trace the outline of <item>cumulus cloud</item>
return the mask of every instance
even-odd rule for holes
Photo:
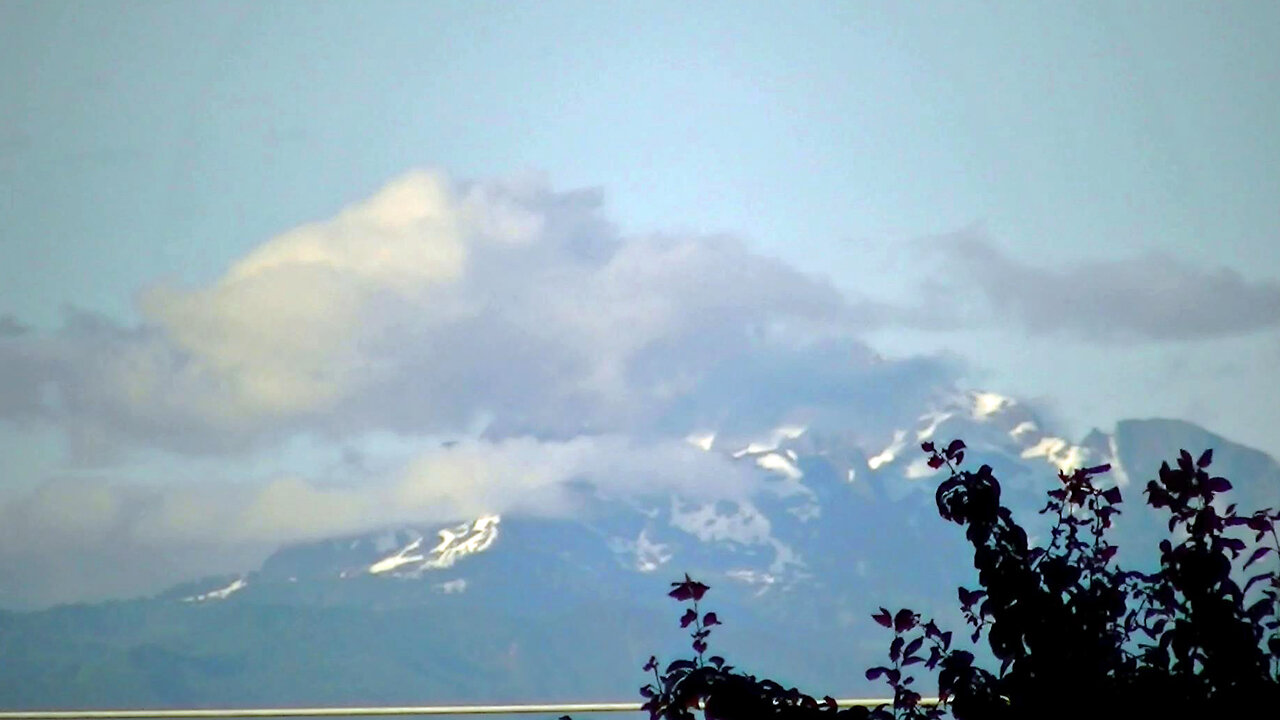
[[[785,424],[826,423],[854,433],[912,422],[937,388],[952,384],[963,368],[953,357],[882,359],[858,338],[867,330],[896,319],[891,307],[855,298],[727,236],[626,236],[605,218],[599,190],[555,192],[540,178],[457,183],[437,172],[411,172],[334,216],[269,238],[206,286],[154,286],[139,291],[139,323],[130,325],[82,311],[69,311],[62,326],[48,333],[0,319],[0,419],[43,424],[64,432],[79,479],[57,479],[0,507],[0,590],[17,587],[44,598],[122,592],[219,570],[243,569],[280,544],[404,523],[452,522],[485,512],[561,515],[581,506],[582,493],[679,495],[693,504],[729,498],[748,508],[760,474],[689,447],[683,438],[695,430],[747,437]],[[300,466],[263,478],[253,463],[299,439],[346,449],[348,477],[321,477]],[[128,474],[155,479],[158,457],[170,468],[216,457],[221,479],[163,478],[147,483],[118,481]],[[363,442],[375,435],[418,447],[394,472]],[[435,450],[442,436],[465,438],[447,451]],[[381,462],[376,473],[358,469],[368,457]]]
[[[567,438],[583,433],[648,432],[680,422],[679,411],[702,412],[699,399],[731,373],[753,394],[819,357],[827,385],[857,384],[875,356],[856,336],[884,318],[884,309],[871,302],[851,302],[824,280],[805,275],[728,237],[627,237],[603,218],[599,191],[554,192],[541,179],[459,184],[433,172],[413,172],[328,220],[307,224],[264,242],[207,287],[151,287],[140,295],[141,324],[130,328],[84,313],[73,314],[58,333],[5,338],[0,354],[21,368],[2,381],[0,414],[47,415],[66,428],[83,456],[92,460],[111,448],[145,444],[185,452],[212,452],[245,447],[304,431],[340,436],[378,429],[412,433],[455,432],[491,417],[490,434]],[[764,422],[785,410],[774,401],[736,409]],[[831,387],[796,388],[807,403]],[[929,370],[945,376],[946,362]],[[739,369],[754,365],[756,378]]]
[[[916,253],[939,267],[925,290],[933,312],[924,312],[934,325],[973,323],[984,316],[1017,323],[1020,329],[1034,333],[1067,333],[1093,342],[1173,341],[1241,335],[1280,326],[1280,280],[1251,281],[1227,267],[1200,267],[1156,251],[1120,260],[1090,261],[1057,268],[1039,267],[1013,259],[975,231],[917,243]]]

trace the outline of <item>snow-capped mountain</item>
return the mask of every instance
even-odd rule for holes
[[[955,629],[964,625],[955,608],[955,586],[973,586],[972,556],[959,528],[938,518],[933,494],[941,475],[930,471],[918,444],[964,439],[968,468],[990,463],[1004,490],[1002,498],[1034,539],[1047,520],[1037,513],[1059,470],[1110,463],[1103,481],[1120,485],[1126,499],[1116,525],[1123,564],[1140,563],[1164,528],[1141,501],[1141,487],[1180,450],[1214,449],[1214,471],[1232,480],[1243,509],[1280,504],[1280,466],[1272,458],[1179,420],[1127,420],[1074,441],[1052,431],[1028,404],[990,392],[969,392],[945,396],[910,423],[866,433],[799,423],[735,434],[716,428],[690,428],[687,443],[747,468],[760,483],[750,496],[713,500],[662,492],[623,498],[604,495],[586,479],[573,517],[478,516],[441,526],[407,526],[283,547],[256,569],[183,584],[155,598],[0,616],[0,651],[19,646],[27,663],[0,675],[0,704],[12,707],[228,704],[363,704],[630,697],[644,657],[679,654],[687,642],[672,622],[675,609],[665,595],[670,581],[688,572],[714,588],[708,600],[728,625],[712,639],[713,647],[739,665],[833,694],[865,695],[876,692],[857,671],[883,652],[884,636],[868,616],[879,606],[912,607]]]
[[[487,515],[449,527],[434,529],[411,527],[389,529],[374,533],[288,547],[275,554],[264,564],[261,574],[264,580],[287,578],[356,577],[363,575],[382,575],[394,577],[417,577],[428,571],[451,568],[461,558],[490,549],[498,537],[501,518],[496,515]]]
[[[1106,463],[1113,468],[1103,480],[1124,487],[1144,478],[1183,447],[1195,452],[1214,446],[1223,472],[1239,469],[1252,477],[1238,486],[1243,503],[1265,504],[1280,495],[1280,474],[1274,460],[1189,424],[1166,420],[1124,421],[1110,434],[1095,429],[1076,443],[1046,429],[1032,408],[1012,398],[987,391],[947,395],[910,425],[872,437],[790,424],[742,437],[729,437],[707,429],[690,433],[686,440],[696,448],[752,465],[764,478],[764,492],[745,500],[698,501],[675,495],[627,503],[596,498],[573,519],[553,520],[486,515],[445,527],[403,527],[287,547],[272,555],[258,571],[230,579],[220,578],[183,597],[191,603],[249,599],[266,587],[320,581],[360,582],[360,599],[391,581],[420,581],[418,585],[397,585],[394,592],[446,594],[505,593],[520,579],[519,602],[593,592],[598,585],[617,595],[653,585],[653,578],[695,570],[733,590],[735,599],[763,607],[804,591],[808,602],[836,607],[872,587],[894,587],[893,569],[901,563],[925,564],[924,573],[945,578],[966,565],[964,546],[935,514],[932,497],[939,475],[928,467],[919,443],[963,438],[969,447],[968,467],[989,463],[1006,488],[1006,497],[1032,530],[1045,490],[1055,485],[1057,472]],[[1137,535],[1148,535],[1141,521],[1125,519],[1119,526]],[[306,596],[302,587],[287,592],[295,601]],[[326,602],[344,593],[328,590]]]

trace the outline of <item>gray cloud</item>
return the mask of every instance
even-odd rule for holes
[[[1032,333],[1066,333],[1094,342],[1173,341],[1241,335],[1280,326],[1280,280],[1251,282],[1227,267],[1200,267],[1162,253],[1150,253],[1114,261],[1091,261],[1060,268],[1042,268],[1013,259],[976,231],[917,242],[912,252],[922,259],[921,268],[929,268],[930,280],[924,284],[927,304],[919,313],[936,326],[980,322],[985,318],[1016,322],[1020,329]]]
[[[12,604],[18,592],[27,603],[151,593],[205,573],[248,569],[283,544],[357,533],[395,525],[442,525],[490,513],[579,518],[585,511],[584,501],[596,494],[666,503],[673,492],[688,502],[744,501],[771,488],[751,465],[699,450],[681,439],[637,441],[618,435],[580,437],[561,442],[543,442],[528,438],[466,442],[421,450],[388,472],[340,483],[321,482],[298,475],[281,475],[236,483],[122,482],[100,477],[55,479],[0,507],[0,605]]]
[[[683,432],[682,423],[704,422],[728,375],[753,402],[735,404],[739,422],[770,423],[801,405],[836,404],[875,375],[878,388],[894,373],[886,366],[869,369],[875,356],[857,335],[892,318],[892,310],[870,301],[850,301],[829,283],[752,252],[732,237],[625,237],[602,216],[599,191],[553,192],[540,180],[457,184],[436,173],[413,172],[392,182],[378,193],[325,221],[307,224],[264,242],[208,287],[154,287],[141,294],[142,325],[126,327],[87,313],[72,313],[59,332],[8,337],[0,352],[17,370],[0,379],[0,416],[45,416],[66,430],[81,460],[105,460],[119,448],[149,446],[187,453],[223,452],[273,442],[302,431],[337,438],[378,430],[412,433],[458,432],[487,420],[490,435],[571,438],[581,434]],[[956,375],[953,361],[934,360],[909,363],[897,381],[935,386]]]
[[[416,171],[324,221],[302,225],[264,242],[205,287],[150,287],[139,294],[140,323],[130,326],[84,311],[68,311],[60,329],[0,335],[0,419],[43,424],[63,432],[77,473],[111,473],[98,478],[22,479],[32,491],[0,505],[0,589],[44,600],[132,593],[212,571],[247,567],[279,544],[403,523],[449,522],[482,512],[554,514],[572,511],[584,479],[611,495],[659,492],[745,498],[760,490],[759,476],[684,442],[691,431],[751,438],[784,424],[820,423],[857,433],[913,422],[934,391],[955,381],[964,365],[952,357],[882,359],[858,337],[869,329],[900,320],[894,307],[854,298],[726,236],[626,236],[604,218],[599,191],[552,192],[540,179],[458,184],[436,173]],[[266,477],[255,463],[286,452],[299,438],[337,450],[332,474],[296,458]],[[219,477],[200,479],[199,463],[216,459]],[[441,436],[470,438],[446,451],[438,448]],[[409,450],[387,452],[388,437]]]

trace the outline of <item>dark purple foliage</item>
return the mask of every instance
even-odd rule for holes
[[[686,575],[668,594],[679,601],[693,603],[680,618],[681,627],[690,628],[694,658],[672,661],[662,673],[654,656],[643,667],[655,680],[641,689],[651,720],[694,720],[697,708],[710,720],[847,720],[904,718],[933,720],[948,712],[961,719],[1009,720],[1013,718],[1272,717],[1280,703],[1280,572],[1257,572],[1239,587],[1234,574],[1280,553],[1280,512],[1264,509],[1244,516],[1214,500],[1232,489],[1227,479],[1207,475],[1213,451],[1207,450],[1196,460],[1182,450],[1173,469],[1166,462],[1146,488],[1147,504],[1169,516],[1168,528],[1179,541],[1161,540],[1159,571],[1145,573],[1121,569],[1113,563],[1118,548],[1105,539],[1123,499],[1119,487],[1098,488],[1093,477],[1111,470],[1107,464],[1061,474],[1042,511],[1056,520],[1046,547],[1030,547],[1027,535],[1000,501],[1000,485],[986,464],[976,472],[962,471],[965,443],[955,439],[940,453],[932,441],[920,444],[932,467],[951,471],[935,493],[940,517],[966,527],[982,589],[958,588],[959,605],[975,642],[984,636],[1000,667],[996,673],[977,666],[973,653],[952,648],[952,634],[910,609],[879,609],[871,619],[892,633],[886,664],[866,669],[865,678],[888,683],[892,700],[877,707],[839,708],[830,696],[820,701],[793,688],[735,670],[718,655],[703,660],[712,626],[721,624],[714,611],[699,615],[698,603],[709,588]],[[907,668],[917,665],[937,674],[939,705],[924,703]],[[1255,547],[1231,532],[1247,530]]]

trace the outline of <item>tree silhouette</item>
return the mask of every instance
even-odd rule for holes
[[[1279,512],[1269,509],[1246,514],[1224,501],[1231,482],[1208,474],[1213,452],[1207,449],[1196,461],[1183,449],[1172,468],[1167,462],[1145,488],[1146,503],[1167,514],[1170,537],[1159,542],[1160,567],[1152,574],[1122,569],[1113,561],[1118,549],[1106,539],[1123,499],[1119,487],[1099,488],[1094,479],[1110,469],[1107,465],[1062,472],[1042,511],[1055,520],[1045,547],[1030,546],[1027,534],[1001,502],[1001,486],[986,464],[974,472],[960,470],[966,445],[957,439],[940,450],[931,442],[921,444],[931,467],[951,472],[935,492],[940,517],[961,525],[973,549],[979,589],[958,588],[960,606],[975,643],[984,637],[999,665],[994,671],[980,667],[971,652],[952,648],[952,634],[907,608],[892,612],[883,608],[871,617],[893,633],[886,665],[869,668],[865,677],[887,682],[894,702],[874,708],[839,708],[831,697],[819,698],[734,669],[721,656],[707,656],[709,635],[719,619],[699,606],[709,587],[687,576],[674,584],[669,596],[689,605],[679,622],[690,631],[693,656],[661,665],[653,656],[644,667],[654,679],[640,690],[652,720],[690,720],[698,709],[710,720],[939,718],[949,712],[961,720],[1020,718],[1275,717],[1280,704],[1280,574],[1255,567],[1262,559],[1280,557]],[[937,672],[939,702],[923,702],[913,671]]]

